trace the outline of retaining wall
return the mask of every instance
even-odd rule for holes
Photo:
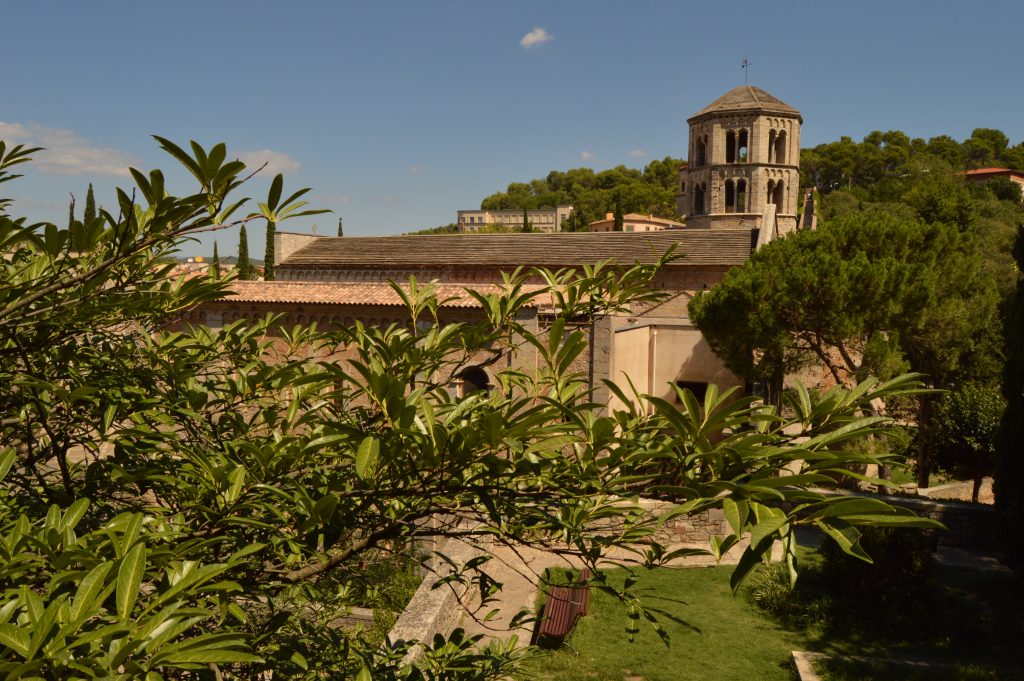
[[[829,495],[860,496],[878,499],[895,506],[906,508],[919,515],[931,518],[943,523],[949,531],[930,531],[940,545],[989,551],[997,551],[998,547],[995,530],[995,515],[994,508],[988,505],[910,497],[878,495],[868,495],[828,490],[818,490]]]
[[[470,584],[454,582],[433,588],[438,579],[452,572],[451,566],[446,564],[435,572],[428,573],[389,633],[389,641],[409,640],[430,642],[436,634],[448,635],[457,625],[463,614],[462,603]],[[450,539],[438,550],[459,567],[482,553],[481,548],[455,539]],[[402,664],[409,664],[423,654],[423,648],[418,645],[406,657]]]

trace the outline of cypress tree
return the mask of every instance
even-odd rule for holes
[[[343,219],[339,216],[338,223],[338,231],[337,236],[339,237],[343,237]]]
[[[90,182],[88,189],[85,206],[83,217],[83,221],[86,225],[97,217],[97,211],[94,196],[93,187]]]
[[[264,265],[264,281],[271,281],[275,280],[275,260],[274,245],[276,229],[276,224],[268,219],[266,231],[266,247]]]
[[[528,209],[524,207],[523,212],[523,220],[522,233],[532,233],[533,229],[528,217]]]
[[[218,250],[217,242],[215,241],[214,245],[213,254],[211,265],[211,274],[219,278],[221,275],[221,266],[219,257]]]
[[[614,217],[614,225],[613,227],[614,231],[623,231],[624,227],[624,216],[621,207],[620,203],[616,202],[615,206]]]
[[[995,505],[999,541],[1007,563],[1019,577],[1024,578],[1024,481],[1024,452],[1021,447],[1024,437],[1024,276],[1018,274],[1017,287],[1005,325],[1006,361],[1003,377],[1002,390],[1007,403],[997,437],[996,469],[994,479]],[[1024,225],[1019,227],[1013,253],[1019,268],[1024,268]]]
[[[74,196],[72,193],[69,208],[68,228],[70,229],[72,224],[75,219],[75,201]]]
[[[252,276],[251,267],[248,250],[247,233],[244,223],[240,229],[239,237],[238,256],[238,261],[237,265],[238,271],[238,278],[241,280],[252,280]]]

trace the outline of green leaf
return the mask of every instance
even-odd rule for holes
[[[5,478],[16,458],[15,450],[11,447],[0,452],[0,480]]]
[[[106,561],[95,566],[82,580],[71,605],[70,618],[75,627],[80,625],[94,608],[103,603],[96,603],[96,598],[105,585],[106,577],[113,565],[112,561]]]
[[[723,499],[723,511],[728,522],[733,531],[737,536],[741,536],[747,521],[748,511],[748,506],[746,501],[737,502],[730,498]]]
[[[276,210],[281,197],[283,186],[283,174],[278,173],[272,181],[268,196],[267,205],[270,211],[272,212]]]
[[[370,671],[366,666],[363,666],[357,676],[356,681],[372,681],[372,677]]]
[[[61,531],[75,528],[84,516],[90,504],[89,498],[81,498],[74,502],[67,510],[64,514],[60,527]]]
[[[246,467],[238,465],[229,477],[230,485],[226,495],[226,500],[228,504],[233,504],[239,497],[246,481]]]
[[[867,562],[872,562],[870,557],[859,544],[860,532],[844,520],[837,518],[818,520],[815,524],[830,536],[844,552]]]
[[[31,642],[31,638],[27,632],[10,624],[0,624],[0,644],[4,645],[23,657],[27,655]]]
[[[754,550],[752,543],[743,553],[740,558],[730,577],[730,583],[733,593],[737,592],[742,584],[752,571],[761,561],[761,551]]]
[[[358,449],[355,462],[356,472],[359,477],[364,480],[370,479],[374,474],[380,451],[380,442],[376,437],[368,436],[363,440]]]
[[[769,516],[757,523],[751,531],[750,538],[750,545],[756,547],[760,545],[763,541],[782,527],[789,521],[785,514],[781,514],[776,516]]]
[[[140,586],[145,572],[146,558],[146,549],[144,544],[140,542],[130,549],[122,560],[118,573],[116,592],[117,613],[120,620],[127,620],[137,598]]]

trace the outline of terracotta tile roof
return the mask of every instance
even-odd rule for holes
[[[390,284],[375,282],[303,282],[281,281],[235,281],[230,284],[228,297],[216,302],[226,303],[241,302],[264,303],[352,305],[386,306],[399,307],[406,305]],[[443,301],[442,307],[465,308],[479,308],[478,302],[466,292],[467,288],[486,294],[501,292],[503,287],[496,284],[438,284],[437,289],[438,298]],[[534,306],[551,304],[550,296],[538,296],[533,302]],[[540,289],[540,285],[525,285],[522,290],[528,293]]]
[[[800,112],[796,109],[763,90],[753,86],[745,85],[732,89],[692,116],[689,121],[707,114],[737,111],[763,111],[800,116]]]
[[[606,233],[508,234],[413,235],[386,237],[322,237],[291,254],[278,265],[279,269],[297,268],[361,268],[467,266],[514,267],[518,266],[569,267],[609,260],[622,264],[653,263],[674,244],[678,244],[677,253],[686,255],[678,265],[740,265],[751,255],[751,229],[723,230],[685,230],[641,233]]]
[[[968,170],[962,173],[969,176],[994,175],[1003,175],[1024,177],[1024,173],[1012,169],[993,167]]]

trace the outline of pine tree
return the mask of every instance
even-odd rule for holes
[[[1021,450],[1021,443],[1024,439],[1024,277],[1019,276],[1015,295],[1005,324],[1006,356],[1002,386],[1003,394],[1007,402],[997,439],[996,469],[994,479],[995,504],[998,534],[1002,551],[1009,566],[1024,579],[1024,540],[1021,535],[1024,528],[1024,454]],[[1024,226],[1020,226],[1013,252],[1019,267],[1024,268]]]
[[[237,269],[238,267],[238,278],[241,280],[249,280],[253,279],[251,268],[252,268],[249,257],[246,226],[242,225],[240,229],[239,237],[238,256]]]
[[[71,198],[69,206],[69,211],[68,226],[69,230],[75,219],[75,199],[73,194],[71,194]]]
[[[276,224],[268,219],[266,231],[266,247],[264,265],[264,281],[271,281],[275,280],[275,258],[274,247],[276,228]]]
[[[92,184],[90,183],[88,189],[83,217],[83,221],[86,225],[97,217],[97,212]]]
[[[529,233],[533,232],[532,226],[529,220],[528,209],[524,208],[523,211],[523,220],[522,233]]]
[[[217,242],[215,240],[213,251],[213,255],[210,270],[210,274],[219,278],[221,275],[221,265],[218,250]]]

